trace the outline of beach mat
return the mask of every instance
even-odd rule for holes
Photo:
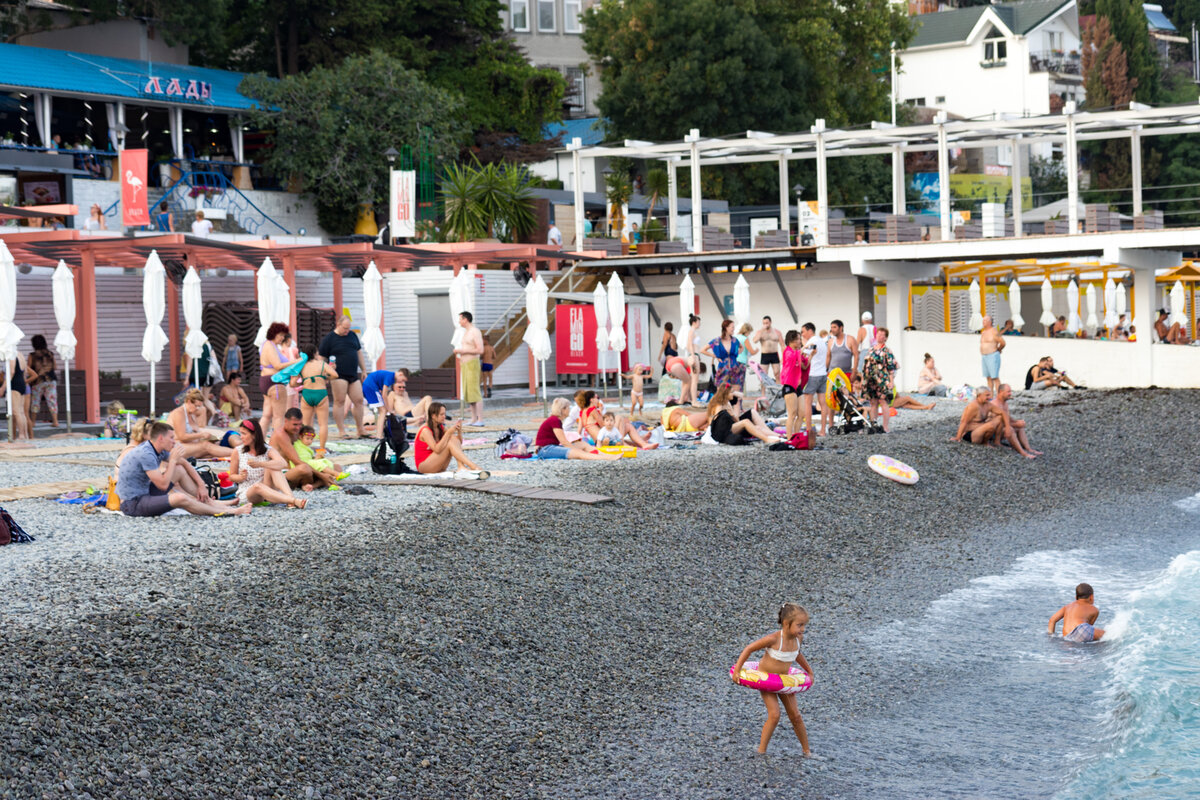
[[[125,441],[121,440],[115,440],[110,443],[57,447],[48,447],[40,448],[34,447],[24,448],[0,449],[0,460],[19,460],[52,456],[69,455],[118,451],[125,447]]]
[[[100,478],[93,480],[77,480],[8,487],[0,488],[0,502],[55,496],[70,492],[83,492],[90,488],[99,488],[106,485],[106,478]]]
[[[537,500],[583,503],[591,505],[613,501],[612,497],[588,493],[570,492],[549,488],[490,480],[420,479],[397,477],[391,477],[365,481],[345,481],[346,484],[355,483],[366,486],[377,485],[431,486],[435,487],[457,489]]]

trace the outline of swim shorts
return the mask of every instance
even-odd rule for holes
[[[1085,643],[1093,641],[1095,637],[1095,631],[1094,626],[1088,623],[1079,623],[1070,633],[1063,636],[1064,640],[1076,643]]]
[[[781,396],[785,397],[789,395],[799,395],[800,393],[797,388],[787,384],[782,384]]]
[[[771,353],[761,353],[760,360],[760,365],[767,366],[765,365],[779,364],[780,362],[779,352],[773,352]]]
[[[983,374],[985,378],[994,379],[999,379],[1001,355],[998,351],[993,353],[981,356]]]
[[[827,374],[814,375],[810,375],[809,379],[803,388],[803,394],[823,394],[826,388]]]

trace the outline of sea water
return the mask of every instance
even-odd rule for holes
[[[1026,554],[1003,573],[980,578],[936,600],[920,618],[895,622],[865,633],[863,644],[877,654],[881,667],[911,675],[914,684],[883,714],[821,731],[822,750],[835,756],[833,772],[853,797],[1002,797],[1071,800],[1200,798],[1200,538],[1200,494],[1175,505],[1185,511],[1168,530],[1115,536],[1111,546],[1067,551],[1045,550]],[[1093,584],[1100,615],[1096,626],[1107,631],[1102,641],[1080,646],[1046,634],[1049,615],[1073,598],[1073,587],[1082,580]]]

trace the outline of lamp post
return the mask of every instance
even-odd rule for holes
[[[611,210],[607,195],[609,179],[613,172],[610,166],[606,166],[602,173],[603,179],[602,194],[604,198],[606,230],[606,235],[611,236]]]
[[[799,245],[803,229],[803,216],[800,211],[800,205],[805,188],[802,184],[797,184],[794,190],[796,198],[797,214],[796,243]]]

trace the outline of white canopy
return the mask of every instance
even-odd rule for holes
[[[1039,322],[1043,325],[1048,326],[1053,325],[1055,321],[1055,317],[1052,310],[1052,285],[1049,279],[1045,278],[1042,283],[1041,288],[1041,296],[1042,312],[1039,318]]]
[[[266,341],[266,333],[271,324],[276,320],[273,305],[275,298],[275,289],[277,273],[270,259],[265,258],[256,276],[256,291],[260,326],[254,341],[256,347],[261,348]]]
[[[1086,289],[1086,301],[1087,315],[1085,325],[1089,335],[1094,335],[1095,331],[1100,327],[1099,319],[1097,313],[1097,295],[1094,283],[1089,282]]]
[[[74,273],[61,259],[52,277],[52,290],[54,314],[59,329],[54,340],[55,349],[64,360],[69,361],[74,359],[77,340],[73,332],[76,313],[76,305],[74,285]]]
[[[605,288],[603,284],[598,284],[593,291],[593,301],[594,313],[597,326],[596,341],[598,352],[598,364],[602,370],[604,366],[604,353],[609,349],[607,325],[608,320],[607,307],[608,302]]]
[[[750,321],[750,287],[744,276],[740,274],[734,285],[733,302],[735,330]]]
[[[679,295],[680,309],[680,322],[676,329],[677,336],[682,337],[687,333],[689,316],[694,313],[695,304],[695,286],[689,275],[685,275],[680,285]]]
[[[525,288],[527,324],[523,339],[537,361],[546,361],[551,356],[551,341],[547,330],[548,324],[548,311],[547,304],[549,291],[547,286],[539,273],[534,280],[530,281]]]
[[[973,279],[969,289],[969,297],[971,312],[969,322],[969,330],[973,331],[977,331],[981,330],[983,326],[982,319],[982,300],[980,296],[980,286],[977,279]]]
[[[1117,291],[1115,282],[1112,278],[1108,278],[1105,283],[1104,288],[1104,299],[1105,309],[1104,324],[1108,328],[1111,336],[1119,320],[1118,313],[1116,310],[1116,299]]]
[[[625,309],[625,294],[623,284],[618,274],[614,271],[608,283],[607,300],[609,317],[612,324],[609,336],[609,344],[611,349],[619,353],[626,349],[626,335],[624,331]]]
[[[161,326],[162,319],[165,312],[165,270],[156,251],[152,251],[146,262],[143,279],[143,306],[146,323],[141,354],[145,361],[155,364],[162,359],[162,348],[167,344],[168,339]]]
[[[1009,304],[1012,318],[1015,329],[1019,330],[1025,325],[1025,321],[1021,313],[1022,302],[1019,282],[1014,278],[1009,287]]]
[[[370,369],[374,369],[377,362],[384,352],[386,345],[380,326],[382,321],[382,298],[381,293],[382,277],[374,261],[371,261],[363,277],[363,303],[365,315],[365,329],[362,337],[361,344]]]
[[[203,347],[209,340],[202,330],[202,319],[203,305],[201,287],[201,280],[197,271],[193,266],[189,266],[183,282],[182,302],[185,324],[188,330],[184,343],[185,352],[192,358],[194,367],[198,368],[198,362],[203,353]]]
[[[1078,313],[1079,301],[1079,290],[1076,282],[1073,278],[1068,285],[1067,290],[1068,313],[1067,332],[1073,336],[1079,332],[1082,326],[1082,322]]]

